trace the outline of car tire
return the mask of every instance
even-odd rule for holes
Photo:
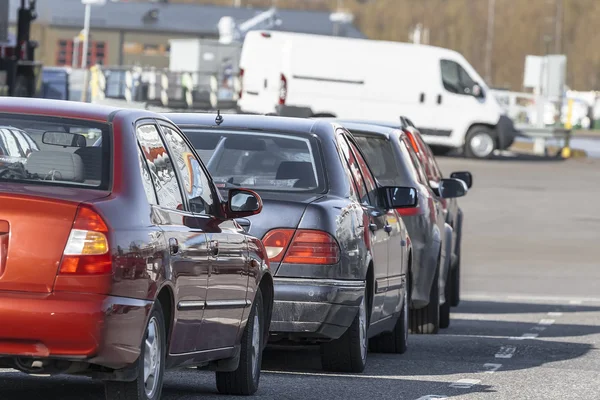
[[[409,312],[408,307],[409,299],[407,290],[404,295],[403,304],[401,314],[398,319],[392,332],[387,332],[370,339],[369,343],[371,351],[378,353],[391,353],[402,354],[406,352],[409,332],[408,325],[408,316]]]
[[[230,372],[222,371],[216,371],[216,382],[218,391],[222,394],[231,395],[253,395],[257,390],[259,385],[262,359],[264,344],[264,318],[263,297],[260,289],[257,289],[255,298],[241,341],[240,357],[238,369]]]
[[[104,381],[106,400],[157,400],[161,398],[165,368],[166,348],[166,333],[164,316],[160,302],[156,301],[149,317],[142,343],[140,355],[138,359],[138,375],[136,380],[130,382],[114,381]]]
[[[472,158],[485,159],[491,157],[493,153],[498,147],[496,133],[491,129],[484,126],[475,126],[469,130],[466,137],[464,151],[466,158]]]
[[[429,304],[425,307],[420,309],[412,310],[409,317],[411,334],[437,334],[439,330],[440,315],[439,292],[439,275],[441,254],[438,258],[438,267],[435,274],[430,293],[430,297]]]
[[[324,343],[320,344],[321,361],[323,369],[330,372],[345,372],[362,373],[366,366],[368,347],[368,338],[367,334],[369,325],[369,313],[367,309],[366,291],[356,316],[351,325],[347,330],[340,338]]]
[[[460,302],[460,254],[458,254],[455,265],[450,271],[450,280],[452,284],[451,299],[451,303],[450,303],[452,307],[457,307]]]
[[[451,270],[448,274],[448,279],[446,280],[445,291],[445,300],[444,304],[440,305],[440,310],[439,325],[440,329],[447,329],[450,325],[450,319],[451,297],[452,283],[450,279],[451,275]]]

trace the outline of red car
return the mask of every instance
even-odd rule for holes
[[[105,381],[107,399],[160,399],[165,368],[196,366],[217,371],[217,388],[222,393],[252,395],[258,388],[262,350],[268,337],[273,301],[273,280],[263,243],[246,233],[234,219],[260,213],[263,202],[255,192],[241,188],[231,189],[225,203],[198,155],[178,128],[163,116],[140,110],[127,110],[54,100],[0,98],[0,126],[10,126],[29,134],[41,148],[28,156],[0,167],[0,366],[35,374],[79,374]]]

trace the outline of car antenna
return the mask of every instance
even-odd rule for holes
[[[220,110],[217,110],[217,115],[215,119],[215,123],[218,125],[219,125],[223,122],[223,118],[221,114],[220,115]]]

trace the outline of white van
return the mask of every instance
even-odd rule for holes
[[[463,56],[452,50],[430,46],[395,42],[270,31],[252,31],[245,36],[240,63],[240,97],[237,105],[241,113],[272,114],[305,117],[334,117],[346,119],[395,123],[400,123],[401,115],[410,118],[420,130],[425,141],[438,153],[455,148],[463,149],[468,157],[487,158],[496,149],[506,149],[513,143],[516,132],[512,121],[507,116],[483,80]]]

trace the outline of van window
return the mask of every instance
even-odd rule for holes
[[[475,82],[463,68],[456,62],[448,60],[441,60],[441,72],[444,88],[448,91],[452,93],[465,95],[469,95],[471,90],[474,86]]]

